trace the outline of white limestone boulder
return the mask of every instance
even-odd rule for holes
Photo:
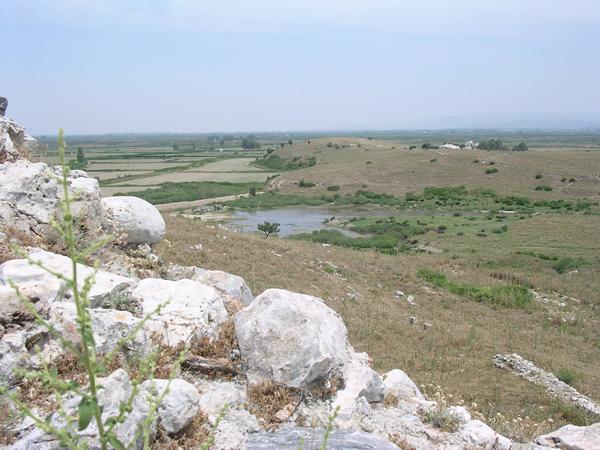
[[[305,388],[324,382],[336,371],[341,372],[350,354],[346,328],[341,318],[318,298],[279,289],[269,289],[256,297],[254,301],[235,316],[235,326],[242,359],[251,382],[269,380],[292,387]]]
[[[589,450],[600,449],[600,422],[587,426],[566,425],[550,433],[538,437],[533,441],[537,444],[542,445],[552,448],[556,448],[570,450]]]
[[[109,232],[119,234],[124,232],[126,243],[131,244],[152,244],[160,241],[164,238],[166,227],[164,220],[159,211],[150,203],[140,198],[131,196],[102,197],[102,206],[104,215],[103,224],[103,228]]]
[[[53,302],[63,299],[63,295],[69,297],[70,293],[65,291],[65,282],[40,267],[33,265],[26,259],[9,260],[0,266],[0,286],[8,286],[11,280],[26,297],[47,302],[51,306]],[[89,293],[90,306],[96,307],[109,302],[111,297],[115,296],[134,283],[133,279],[98,270],[96,270],[94,278],[94,283]],[[41,250],[31,252],[28,256],[33,262],[38,262],[51,271],[67,278],[72,278],[72,260],[68,257]],[[94,268],[77,263],[78,281],[79,289],[83,287],[86,278],[94,273]]]
[[[62,171],[60,167],[50,167],[44,163],[33,163],[23,158],[13,163],[0,164],[0,224],[14,227],[24,232],[34,232],[42,238],[48,238],[49,225],[52,218],[60,219],[61,215],[59,203],[64,196],[62,188],[59,183],[62,176]],[[67,179],[72,205],[72,212],[78,224],[78,229],[83,229],[96,239],[101,223],[102,210],[101,205],[101,194],[97,179],[90,178],[82,171],[72,171]]]
[[[142,383],[141,388],[141,395],[148,393],[153,397],[157,398],[166,390],[168,390],[158,408],[159,422],[168,434],[176,433],[182,430],[198,414],[199,408],[200,395],[195,386],[184,380],[180,379],[173,379],[169,384],[169,380],[148,380]]]
[[[136,288],[132,292],[132,298],[139,302],[144,316],[153,312],[160,306],[164,305],[159,313],[152,316],[145,324],[145,329],[149,336],[156,334],[161,337],[164,344],[174,346],[180,343],[189,341],[193,337],[207,337],[211,340],[217,338],[220,325],[229,318],[222,298],[217,290],[201,283],[190,280],[171,281],[153,278],[147,278],[140,281]]]

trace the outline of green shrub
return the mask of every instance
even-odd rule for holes
[[[327,191],[335,192],[340,190],[340,186],[338,185],[332,185],[327,187]]]
[[[488,168],[485,170],[485,174],[491,174],[499,172],[497,168]]]
[[[553,190],[554,189],[550,186],[546,185],[537,185],[535,188],[536,191],[546,191],[548,192]]]
[[[562,274],[569,271],[576,270],[588,264],[589,264],[585,259],[581,258],[563,257],[558,260],[553,266],[554,270],[555,270],[560,274]]]
[[[569,385],[572,385],[576,378],[576,374],[573,370],[566,368],[562,368],[564,369],[560,369],[556,374],[556,377],[561,381]]]
[[[315,186],[315,183],[311,182],[308,182],[303,179],[302,178],[298,184],[299,187],[306,188],[310,188]]]
[[[544,177],[540,174],[536,174],[535,177],[535,179],[540,179]]]

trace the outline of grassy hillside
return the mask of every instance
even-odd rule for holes
[[[315,161],[314,165],[301,167],[296,170],[282,172],[281,176],[274,180],[272,185],[282,193],[323,194],[331,186],[339,186],[339,193],[353,193],[357,190],[362,189],[402,196],[409,192],[419,193],[427,186],[460,186],[489,188],[502,195],[523,195],[536,199],[600,199],[600,152],[578,149],[540,150],[534,148],[526,152],[465,150],[457,151],[409,149],[408,145],[387,141],[351,138],[325,138],[300,142],[279,148],[259,162],[263,165],[274,157],[280,166],[286,161],[293,163]],[[297,185],[303,179],[307,182],[315,183],[314,187],[304,188]],[[536,190],[536,186],[550,186],[552,190]]]

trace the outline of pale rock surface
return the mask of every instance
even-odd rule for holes
[[[558,448],[566,450],[595,450],[600,449],[600,422],[587,426],[583,426],[567,425],[545,435],[540,436],[535,439],[535,443],[552,448]]]
[[[230,407],[234,407],[238,405],[243,404],[246,400],[246,393],[245,388],[233,382],[211,381],[202,381],[196,384],[200,390],[199,408],[201,412],[205,414],[210,422],[213,423],[220,412],[226,404]]]
[[[64,283],[56,277],[36,265],[31,265],[27,259],[19,259],[6,262],[0,266],[0,286],[8,285],[10,281],[14,282],[24,295],[30,298],[36,298],[50,304],[63,298],[57,298],[64,292]],[[95,281],[89,293],[90,306],[94,307],[102,305],[134,283],[134,280],[99,270],[95,274]],[[28,256],[34,261],[43,264],[46,268],[65,277],[72,278],[72,261],[68,257],[41,250],[31,252]],[[94,269],[78,263],[78,287],[82,288],[86,277],[94,273]]]
[[[35,149],[37,145],[37,141],[27,133],[25,129],[13,120],[0,113],[0,161],[7,161],[12,162],[28,156],[31,151]]]
[[[244,306],[248,306],[254,299],[253,295],[243,278],[232,274],[217,270],[204,270],[197,268],[197,269],[191,279],[212,286],[221,292],[230,297],[241,302]]]
[[[489,450],[509,450],[511,447],[511,441],[505,437],[499,434],[482,422],[478,420],[471,420],[465,424],[459,434],[464,442],[477,448]]]
[[[145,324],[146,333],[150,336],[155,333],[161,336],[166,345],[172,346],[188,341],[193,337],[207,337],[211,340],[217,338],[220,325],[229,318],[220,294],[212,287],[190,280],[171,281],[153,278],[147,278],[140,281],[136,288],[132,292],[132,298],[138,301],[141,306],[143,315],[153,313],[159,306],[164,305],[158,315],[154,314]]]
[[[120,340],[131,334],[142,320],[127,311],[97,308],[89,310],[93,328],[96,351],[102,354],[108,353],[117,347]],[[57,330],[61,331],[66,339],[76,342],[80,339],[77,330],[77,317],[75,305],[71,302],[60,302],[55,305],[50,314],[49,320]],[[149,342],[144,329],[140,328],[122,350],[126,352],[134,352],[140,354],[146,354],[149,350]]]
[[[130,244],[139,244],[143,243],[152,244],[160,241],[164,238],[166,227],[164,220],[159,212],[152,204],[138,197],[126,196],[102,197],[102,206],[104,215],[103,222],[104,229],[110,232],[124,233],[126,237],[126,242]]]
[[[57,218],[61,216],[59,202],[63,197],[63,192],[59,182],[62,171],[59,167],[52,168],[44,163],[33,163],[24,159],[11,163],[0,164],[0,224],[13,226],[24,232],[33,232],[35,237],[46,238],[51,229],[49,225],[52,217]],[[72,211],[79,224],[83,224],[90,234],[96,235],[100,226],[102,213],[101,204],[101,193],[97,180],[87,177],[84,171],[72,171],[67,180],[72,201]]]
[[[200,282],[213,287],[223,294],[224,301],[227,309],[230,314],[235,314],[253,301],[254,297],[250,289],[242,277],[217,270],[206,270],[198,267],[190,266],[170,265],[167,269],[167,273],[166,278],[175,281],[183,279],[189,279]]]
[[[343,375],[345,385],[343,389],[337,392],[333,405],[334,410],[339,406],[338,418],[338,422],[346,420],[356,412],[368,413],[368,403],[384,401],[384,389],[382,379],[374,370],[369,367],[368,355],[365,353],[353,353],[346,364]],[[356,401],[362,398],[367,402],[366,409],[364,404]]]
[[[197,413],[198,409],[198,393],[194,386],[181,379],[172,379],[170,387],[159,407],[157,412],[158,419],[167,432],[176,433],[186,426]],[[140,390],[133,400],[131,412],[127,414],[125,421],[114,428],[118,438],[126,447],[130,446],[135,449],[141,449],[143,442],[141,436],[135,437],[143,421],[147,419],[151,409],[150,400],[161,396],[169,380],[154,380],[150,382],[145,382],[140,386]],[[98,384],[103,387],[98,392],[99,403],[103,408],[102,416],[104,420],[119,413],[119,406],[127,401],[132,391],[132,384],[126,372],[122,369],[118,369],[107,377],[98,379]],[[37,428],[30,428],[23,431],[22,438],[10,448],[14,450],[52,450],[61,448],[53,438]],[[79,433],[91,448],[95,449],[99,448],[96,423],[93,419],[87,428]],[[65,401],[65,409],[68,415],[75,415],[80,397],[73,397]],[[51,419],[54,426],[67,426],[61,418],[55,414]],[[154,420],[150,427],[153,434],[156,430],[157,420]]]
[[[155,398],[160,396],[167,389],[169,389],[158,409],[159,422],[168,434],[176,433],[183,429],[198,413],[199,409],[200,395],[195,386],[184,380],[180,379],[173,379],[169,384],[169,380],[148,380],[141,384],[142,395],[149,393]]]
[[[302,443],[302,448],[309,449],[313,449],[320,448],[323,442],[325,430],[293,426],[284,426],[273,432],[267,432],[263,431],[250,435],[247,442],[247,448],[250,450],[297,450]],[[334,429],[330,435],[327,448],[330,450],[399,450],[399,448],[387,440],[381,437],[356,430],[344,429]]]
[[[260,430],[260,426],[256,417],[244,409],[229,409],[215,430],[214,436],[215,442],[212,448],[222,450],[242,450],[255,448],[247,444],[247,438]]]
[[[349,356],[349,346],[347,342],[347,330],[341,318],[318,298],[278,289],[270,289],[257,296],[253,302],[235,316],[236,333],[243,362],[252,383],[265,379],[296,388],[306,388],[326,381],[335,371],[342,371]]]

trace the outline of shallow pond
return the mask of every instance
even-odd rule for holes
[[[350,237],[366,237],[366,234],[357,233],[339,226],[339,222],[344,222],[355,217],[385,217],[405,215],[406,211],[388,208],[356,207],[290,207],[255,211],[236,210],[224,216],[224,223],[230,228],[243,232],[256,231],[258,224],[265,222],[276,222],[280,224],[279,237],[285,237],[295,234],[327,229],[339,231]],[[327,224],[327,219],[336,219]]]
[[[344,222],[355,217],[405,217],[445,215],[450,213],[438,211],[410,209],[400,210],[396,209],[364,206],[365,207],[293,207],[261,210],[255,211],[236,210],[232,211],[218,211],[201,215],[202,220],[215,220],[222,221],[228,228],[243,233],[257,231],[257,226],[266,221],[280,223],[279,237],[287,237],[294,234],[310,232],[326,229],[339,231],[350,237],[365,237],[369,235],[354,232],[340,226],[340,222]],[[332,218],[336,219],[329,223],[325,222]]]

